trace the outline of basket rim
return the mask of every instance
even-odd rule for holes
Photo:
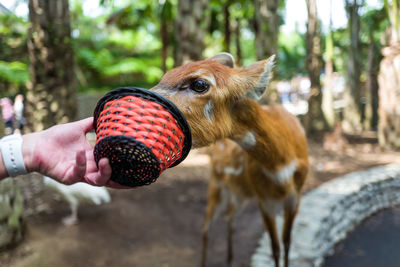
[[[154,92],[147,89],[140,88],[134,87],[121,87],[112,90],[105,94],[98,102],[94,111],[94,118],[93,123],[94,129],[97,133],[97,120],[106,103],[112,100],[121,98],[130,95],[143,98],[150,100],[154,100],[165,108],[174,117],[178,124],[184,134],[184,143],[182,147],[182,153],[181,157],[172,164],[168,168],[174,167],[183,161],[188,155],[192,146],[191,128],[182,112],[177,108],[175,104],[166,98]]]

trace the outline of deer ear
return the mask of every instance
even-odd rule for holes
[[[208,59],[213,60],[214,60],[218,62],[223,65],[233,68],[234,66],[234,58],[230,53],[224,52],[219,54],[218,54]]]
[[[265,60],[256,62],[252,64],[245,68],[248,74],[248,78],[255,80],[254,86],[248,90],[247,89],[246,96],[256,100],[260,100],[265,91],[272,77],[272,70],[275,64],[275,55],[274,55]]]

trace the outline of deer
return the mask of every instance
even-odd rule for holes
[[[221,215],[224,210],[227,223],[227,256],[226,260],[227,266],[231,266],[233,259],[233,247],[232,243],[233,227],[233,221],[247,205],[250,200],[255,198],[255,194],[249,179],[242,174],[246,173],[247,166],[248,154],[238,145],[233,141],[228,139],[224,139],[218,141],[207,150],[210,157],[211,165],[211,171],[210,180],[208,186],[207,203],[206,212],[202,227],[202,239],[201,266],[205,266],[207,252],[208,238],[211,222]]]
[[[246,67],[234,67],[234,57],[228,53],[220,53],[213,57],[203,60],[190,62],[172,69],[163,75],[159,83],[150,89],[168,99],[178,107],[189,123],[192,135],[192,148],[206,147],[223,139],[230,139],[240,147],[243,161],[241,170],[236,169],[230,170],[232,175],[237,173],[240,178],[235,184],[241,190],[255,197],[266,229],[270,236],[273,259],[276,267],[280,267],[281,243],[277,232],[276,219],[278,207],[283,206],[284,223],[282,237],[284,252],[284,266],[289,266],[289,251],[291,239],[291,230],[299,207],[301,196],[301,190],[307,178],[309,166],[307,142],[305,132],[297,118],[278,105],[262,108],[257,102],[263,95],[272,77],[272,70],[275,63],[274,56],[267,59],[255,62]],[[209,194],[208,199],[207,216],[220,199],[217,194]],[[222,183],[214,182],[214,187],[221,187]],[[231,163],[236,159],[233,157],[227,164]],[[203,266],[205,253],[203,244]],[[203,232],[208,227],[203,227]],[[207,240],[203,235],[203,241]]]

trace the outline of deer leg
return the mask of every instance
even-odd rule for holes
[[[287,267],[289,266],[289,253],[291,241],[291,233],[294,221],[297,213],[299,202],[300,201],[299,196],[295,195],[292,195],[284,201],[284,220],[283,235],[282,239],[283,239],[285,253],[284,258],[284,266]]]
[[[202,229],[202,247],[201,262],[201,266],[204,267],[206,263],[207,250],[208,240],[208,233],[210,226],[212,220],[214,216],[216,207],[220,203],[221,199],[221,189],[214,180],[211,179],[209,186],[208,193],[208,199],[205,218],[203,222]]]
[[[233,204],[232,201],[229,204],[226,215],[227,217],[227,262],[227,266],[232,266],[233,254],[233,245],[232,238],[234,230],[233,227],[233,222],[235,211],[235,207],[234,202]]]
[[[261,213],[264,223],[265,226],[268,231],[270,237],[271,247],[275,264],[276,267],[280,267],[280,244],[277,230],[276,225],[276,220],[275,220],[277,204],[275,201],[271,200],[265,200],[265,199],[259,201],[259,205]]]

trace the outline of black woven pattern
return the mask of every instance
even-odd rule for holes
[[[109,159],[112,170],[111,180],[121,185],[132,187],[147,185],[151,184],[159,177],[161,170],[159,161],[149,148],[140,142],[136,141],[134,138],[125,136],[112,136],[102,139],[95,147],[94,154],[96,163],[102,158],[105,157]]]

